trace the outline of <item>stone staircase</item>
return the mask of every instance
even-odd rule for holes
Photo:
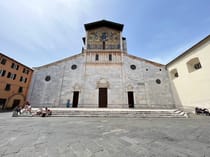
[[[50,108],[51,111],[52,109],[52,116],[55,117],[119,117],[146,118],[187,118],[188,116],[186,113],[180,110],[174,109],[124,109],[96,108]],[[32,110],[34,114],[38,108],[33,108]]]

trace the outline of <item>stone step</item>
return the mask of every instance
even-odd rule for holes
[[[182,111],[174,109],[155,109],[157,110],[151,109],[141,109],[143,110],[137,109],[111,109],[91,108],[93,109],[87,108],[63,108],[50,108],[52,111],[52,116],[55,117],[125,117],[144,118],[186,118],[188,117],[186,113]],[[34,114],[35,113],[37,109],[33,108],[32,110]]]

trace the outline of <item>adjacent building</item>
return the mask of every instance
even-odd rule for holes
[[[89,23],[84,25],[87,36],[83,37],[84,47],[81,53],[43,66],[34,68],[34,73],[29,92],[28,98],[33,107],[45,106],[56,107],[65,107],[70,100],[72,107],[99,108],[163,108],[176,108],[175,103],[168,74],[165,65],[154,62],[141,58],[132,55],[127,52],[126,39],[122,34],[124,25],[110,21],[102,20],[97,22]]]
[[[210,52],[210,35],[208,35],[208,36],[199,42],[167,64],[167,69],[169,73],[174,96],[175,96],[175,100],[177,105],[179,106],[183,106],[185,110],[193,110],[197,105],[197,107],[201,107],[210,108]]]
[[[13,108],[19,104],[23,104],[26,99],[28,90],[32,75],[33,71],[32,69],[9,57],[1,53],[0,54],[0,108],[3,109],[8,109]]]

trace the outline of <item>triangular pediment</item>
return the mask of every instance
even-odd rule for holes
[[[102,27],[106,27],[121,31],[123,30],[123,26],[125,25],[117,23],[111,21],[103,20],[99,20],[101,21],[92,22],[94,23],[89,23],[84,25],[86,30],[90,30]]]

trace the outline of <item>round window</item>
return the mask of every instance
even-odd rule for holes
[[[75,64],[71,66],[71,69],[74,70],[77,68],[77,64],[76,66]]]
[[[49,75],[45,77],[45,81],[50,81],[51,77]]]
[[[137,69],[136,68],[136,66],[134,65],[130,65],[130,68],[133,70]]]
[[[160,79],[156,79],[156,83],[159,84],[161,84],[161,80]]]

